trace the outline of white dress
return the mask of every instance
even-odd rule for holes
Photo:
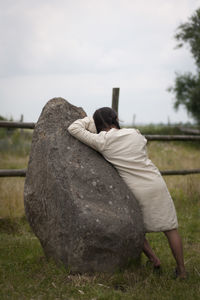
[[[105,159],[111,163],[117,170],[120,176],[121,176],[135,196],[140,205],[143,215],[144,224],[146,232],[157,232],[171,230],[178,227],[176,212],[173,201],[170,195],[166,185],[159,171],[147,156],[146,145],[147,141],[144,136],[142,136],[138,130],[131,128],[116,129],[114,128],[108,131],[102,131],[98,134],[96,133],[96,129],[93,118],[85,117],[85,118],[77,120],[70,125],[68,129],[69,133],[79,140],[101,153]]]

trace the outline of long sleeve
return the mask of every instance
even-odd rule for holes
[[[98,134],[96,133],[96,129],[93,118],[89,117],[84,117],[86,118],[76,120],[76,121],[71,124],[68,128],[69,133],[80,141],[100,152],[101,152],[104,146],[105,136],[105,132],[102,132]]]

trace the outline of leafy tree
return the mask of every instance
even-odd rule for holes
[[[191,73],[180,74],[176,74],[176,77],[174,86],[170,87],[169,91],[174,93],[176,98],[174,103],[174,107],[177,111],[180,105],[183,105],[191,116],[196,120],[199,125],[200,123],[200,7],[189,19],[189,21],[180,25],[177,29],[177,34],[176,32],[175,38],[178,42],[178,48],[183,47],[184,43],[189,44],[190,50],[195,61],[196,66],[197,70],[195,76]]]

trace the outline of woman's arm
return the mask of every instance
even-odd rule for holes
[[[103,148],[105,139],[105,132],[102,132],[98,134],[96,133],[96,129],[95,124],[93,118],[89,117],[84,117],[86,118],[76,120],[76,121],[71,124],[68,128],[69,133],[76,138],[87,145],[100,152]]]

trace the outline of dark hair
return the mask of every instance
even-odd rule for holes
[[[97,109],[93,115],[93,117],[97,131],[97,133],[101,132],[101,131],[111,127],[114,126],[119,129],[120,129],[117,113],[111,108],[109,107],[102,107],[104,108]]]

